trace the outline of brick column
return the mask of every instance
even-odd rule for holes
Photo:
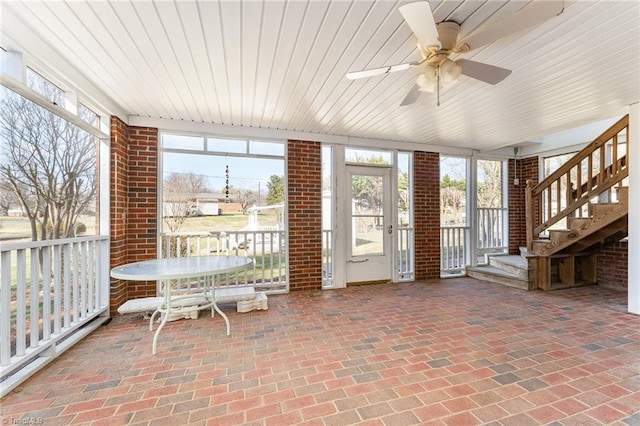
[[[158,140],[158,131],[154,128],[130,127],[116,117],[111,118],[111,215],[110,268],[131,262],[155,258],[157,254],[157,244]],[[117,308],[129,299],[156,295],[155,282],[137,282],[110,279],[110,298],[111,314],[115,314]]]
[[[440,277],[440,174],[439,168],[440,162],[438,153],[414,152],[414,194],[415,260],[415,280],[421,280],[436,279]]]
[[[321,289],[322,285],[322,179],[321,144],[317,142],[298,141],[290,140],[288,144],[287,157],[288,221],[289,253],[289,279],[291,291],[300,290]]]
[[[110,125],[110,242],[110,268],[127,263],[126,228],[128,205],[127,189],[128,185],[127,179],[128,175],[128,157],[129,129],[127,125],[116,117],[112,117]],[[116,314],[116,309],[127,301],[126,281],[110,279],[110,305],[111,315]]]
[[[133,262],[157,258],[158,228],[157,224],[158,210],[158,130],[154,128],[138,127],[130,127],[129,153],[128,206],[127,238],[128,262]],[[128,299],[157,296],[156,282],[146,282],[130,281],[128,289]]]
[[[525,204],[525,196],[526,180],[531,179],[536,185],[538,182],[538,156],[515,160],[511,159],[508,164],[508,209],[509,231],[509,254],[519,254],[519,247],[526,246],[526,227]],[[512,185],[516,176],[519,180],[519,186]],[[515,166],[517,160],[517,177],[515,173]]]

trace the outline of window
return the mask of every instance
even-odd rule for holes
[[[59,106],[63,106],[65,97],[64,91],[45,78],[41,75],[30,68],[27,67],[26,72],[26,85],[32,89]]]
[[[543,172],[545,178],[551,174],[572,158],[577,152],[568,153],[554,156],[545,157],[543,161]]]
[[[455,157],[447,157],[441,156],[440,165],[440,198],[441,220],[441,225],[451,225],[462,226],[467,224],[466,212],[467,164],[467,159]]]
[[[100,116],[95,112],[91,109],[80,103],[78,106],[78,116],[84,121],[90,124],[96,128],[100,128]]]
[[[181,135],[165,134],[162,139],[162,145],[164,149],[187,150],[198,151],[202,151],[204,148],[204,137],[197,137]]]
[[[184,232],[238,231],[253,226],[283,226],[283,208],[274,207],[270,209],[264,207],[282,205],[284,201],[285,175],[284,160],[284,143],[174,134],[167,133],[162,135],[162,228],[163,232]],[[259,214],[250,213],[257,208],[261,209]]]
[[[96,137],[57,115],[0,85],[0,146],[0,239],[19,239],[46,240],[99,234],[97,190],[98,184],[97,162],[99,141]],[[43,79],[36,85],[47,95],[57,100],[60,95],[57,89]]]
[[[375,165],[393,165],[393,156],[392,152],[386,151],[379,151],[359,149],[349,148],[345,148],[345,162],[349,163],[353,163]]]

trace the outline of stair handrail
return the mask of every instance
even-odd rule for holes
[[[528,250],[532,249],[533,241],[539,234],[566,217],[575,216],[585,204],[589,203],[592,198],[597,197],[610,190],[628,176],[627,160],[629,152],[628,133],[629,118],[627,114],[599,136],[592,142],[541,182],[535,185],[531,179],[527,180],[525,196],[526,241]],[[623,155],[618,154],[618,136],[625,131],[625,151]],[[582,164],[587,159],[587,180],[582,182]],[[605,148],[611,140],[611,161],[606,161]],[[594,155],[598,151],[598,161],[596,173],[594,173]],[[574,183],[571,175],[574,168],[576,170]],[[562,190],[562,179],[566,179],[564,192]],[[552,188],[555,184],[555,201],[553,197]],[[562,208],[562,200],[564,196],[565,206]],[[546,207],[543,211],[543,205],[546,200]]]

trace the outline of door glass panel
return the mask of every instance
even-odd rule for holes
[[[384,255],[383,244],[384,231],[381,225],[381,217],[376,217],[372,216],[366,217],[361,216],[359,217],[354,217],[353,229],[352,256],[363,256]]]
[[[360,256],[384,255],[384,241],[383,200],[384,180],[382,176],[360,175],[353,174],[352,179],[352,231],[351,256]]]

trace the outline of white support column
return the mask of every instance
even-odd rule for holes
[[[475,150],[470,159],[467,160],[467,190],[466,203],[467,207],[466,212],[468,231],[466,246],[467,263],[471,266],[477,266],[478,229],[478,212],[477,208],[478,202],[478,156]]]
[[[629,187],[628,218],[628,312],[640,315],[640,262],[637,260],[640,259],[640,197],[632,196],[636,191],[640,190],[640,102],[630,106],[629,111],[629,157]]]
[[[346,287],[346,276],[347,244],[351,244],[347,239],[347,226],[350,226],[347,220],[347,209],[350,208],[351,195],[348,191],[345,176],[345,146],[334,145],[333,156],[333,169],[332,167],[334,190],[333,199],[334,213],[334,239],[332,247],[333,253],[334,288],[342,288]]]
[[[399,282],[399,271],[398,264],[399,266],[398,251],[398,231],[399,223],[397,203],[398,199],[398,152],[394,150],[393,155],[390,184],[391,198],[393,200],[391,210],[391,221],[393,232],[391,240],[391,255],[392,259],[391,266],[391,272],[392,282]]]

